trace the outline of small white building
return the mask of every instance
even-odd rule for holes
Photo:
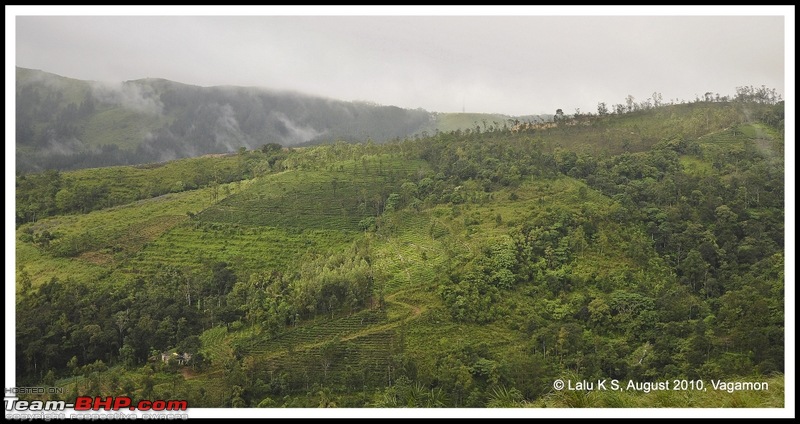
[[[190,361],[192,356],[190,353],[184,352],[183,354],[179,354],[176,352],[161,352],[161,359],[163,363],[168,363],[173,358],[180,365],[187,365]]]

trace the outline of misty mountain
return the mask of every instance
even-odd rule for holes
[[[381,142],[410,136],[435,129],[436,114],[420,109],[412,110],[363,102],[347,102],[284,91],[229,86],[201,87],[160,79],[143,79],[112,84],[72,79],[41,71],[16,67],[16,146],[17,170],[70,169],[100,166],[147,163],[208,154],[233,152],[242,147],[250,149],[269,143],[278,143],[284,146],[309,145],[341,140],[350,142],[371,140]]]

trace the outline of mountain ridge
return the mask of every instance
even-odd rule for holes
[[[16,156],[18,172],[35,172],[50,169],[68,170],[103,166],[140,164],[210,154],[234,152],[240,148],[253,149],[269,143],[277,143],[284,146],[313,145],[339,141],[380,143],[417,136],[426,132],[447,131],[462,127],[474,127],[478,120],[473,115],[485,121],[505,121],[512,117],[496,114],[463,114],[470,122],[458,118],[459,114],[450,114],[378,104],[367,101],[345,101],[288,90],[227,85],[206,87],[151,77],[121,82],[103,82],[74,79],[39,70],[16,67]]]

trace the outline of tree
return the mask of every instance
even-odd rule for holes
[[[625,100],[626,102],[626,106],[627,112],[632,112],[634,109],[636,105],[634,96],[630,95],[628,95]]]
[[[71,189],[63,188],[56,193],[55,200],[56,206],[60,211],[67,212],[71,211],[77,208],[79,202],[78,197]]]
[[[225,262],[217,262],[212,265],[212,275],[211,280],[212,288],[220,295],[230,292],[236,282],[236,275],[228,268],[228,264]]]
[[[690,286],[693,292],[696,292],[703,287],[708,273],[709,266],[698,251],[693,249],[688,253],[686,258],[681,263],[679,268],[682,273],[682,281],[686,284]]]
[[[32,280],[30,274],[25,269],[24,265],[20,264],[18,268],[18,274],[17,278],[19,282],[19,286],[21,294],[24,295],[30,291],[32,287]]]
[[[266,143],[268,144],[264,144],[261,148],[261,151],[266,154],[269,154],[281,151],[283,147],[280,144],[276,143]]]
[[[386,202],[385,205],[384,211],[391,211],[396,210],[399,206],[401,198],[400,194],[396,193],[391,193],[388,197]]]
[[[607,115],[608,113],[608,108],[605,102],[599,102],[597,106],[598,114],[598,115],[603,116]]]
[[[493,387],[487,405],[490,408],[517,408],[524,405],[524,396],[520,391],[513,387],[509,389],[502,385]]]
[[[652,98],[654,107],[660,107],[662,104],[662,100],[663,98],[661,93],[655,92],[654,91]]]
[[[340,347],[340,342],[336,339],[331,339],[323,343],[323,344],[320,348],[320,363],[323,373],[324,381],[327,381],[328,373],[330,368],[333,363],[337,358]]]
[[[127,340],[131,337],[126,335],[126,340],[123,345],[119,350],[119,358],[122,363],[127,366],[130,367],[134,366],[136,363],[135,351],[131,344],[130,340]]]
[[[401,185],[402,200],[404,205],[409,203],[412,198],[416,197],[418,190],[418,188],[416,184],[412,182],[406,182]]]

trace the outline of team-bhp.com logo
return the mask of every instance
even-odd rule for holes
[[[188,406],[186,400],[142,400],[133,405],[131,397],[108,397],[104,399],[100,397],[94,397],[82,396],[76,398],[73,408],[77,411],[100,410],[100,409],[117,411],[127,409],[133,411],[185,411]]]
[[[47,400],[49,401],[32,400],[5,399],[6,418],[19,419],[16,415],[42,414],[67,411],[71,409],[77,412],[104,411],[142,411],[165,412],[186,411],[188,407],[187,400],[142,400],[135,402],[129,397],[99,397],[81,396],[76,398],[75,403],[67,403],[63,401]],[[50,418],[81,418],[78,414],[72,414],[68,417],[64,414],[59,414]],[[154,416],[143,416],[143,418],[157,418]],[[174,416],[162,418],[184,418]]]
[[[186,400],[144,400],[134,403],[130,397],[97,397],[81,396],[76,398],[75,403],[68,404],[63,401],[46,401],[34,400],[28,401],[13,399],[6,399],[5,402],[6,411],[39,411],[44,410],[48,411],[63,410],[71,408],[77,411],[90,411],[107,410],[118,411],[122,410],[139,411],[185,411],[188,406]]]

